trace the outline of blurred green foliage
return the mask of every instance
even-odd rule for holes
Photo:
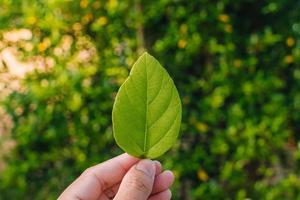
[[[26,89],[9,95],[3,104],[14,122],[12,137],[17,143],[14,149],[6,158],[7,166],[0,176],[0,199],[55,199],[65,187],[87,167],[121,153],[115,144],[112,136],[111,121],[111,111],[115,93],[128,74],[131,65],[144,49],[150,52],[166,67],[177,86],[183,102],[183,121],[180,139],[174,148],[161,158],[164,166],[175,171],[176,181],[173,191],[174,199],[267,199],[300,199],[300,136],[300,20],[300,1],[284,0],[221,0],[217,1],[199,0],[192,1],[178,0],[160,0],[156,1],[136,0],[87,0],[75,1],[53,0],[49,1],[21,0],[0,0],[0,30],[8,30],[15,28],[29,28],[33,33],[32,43],[34,47],[32,51],[24,51],[24,56],[41,55],[53,59],[54,67],[45,71],[32,73],[21,83]],[[81,56],[88,52],[89,58]]]

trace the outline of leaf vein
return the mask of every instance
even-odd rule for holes
[[[163,87],[162,88],[164,77],[164,76],[159,80],[161,80],[160,84],[160,88],[158,92],[157,92],[155,96],[149,103],[149,105],[151,105],[152,101],[153,103],[161,91]]]
[[[151,124],[151,125],[148,129],[152,128],[155,124],[156,123],[160,120],[170,107],[169,106],[167,110],[165,110],[165,112],[156,120],[155,121],[155,122]],[[180,105],[180,103],[177,104],[172,107],[176,107]]]
[[[133,104],[131,99],[128,93],[127,88],[125,83],[125,95],[127,96],[128,100],[131,105],[131,107],[135,110],[136,110],[139,115],[143,116],[142,112],[141,114],[139,110],[135,109],[133,108],[135,108],[134,104]]]
[[[173,98],[173,89],[172,91],[171,98],[170,99],[167,107],[166,108],[159,117],[155,120],[153,121],[155,122],[151,122],[153,123],[149,126],[149,130],[158,120],[159,122],[159,118],[160,120],[165,113],[166,113],[169,108],[171,104],[171,102]]]
[[[178,109],[175,120],[173,121],[169,128],[169,129],[166,134],[162,135],[152,146],[148,151],[149,151],[156,145],[167,135],[169,134],[167,133],[169,133],[171,129],[174,125],[176,121],[178,116],[179,116],[178,113],[179,115],[179,111]]]

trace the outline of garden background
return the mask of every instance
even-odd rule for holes
[[[174,171],[176,179],[173,189],[173,199],[187,200],[200,199],[262,199],[266,200],[285,199],[300,199],[300,14],[300,0],[159,0],[155,1],[139,0],[0,0],[0,190],[0,199],[55,199],[85,168],[122,153],[114,142],[111,125],[111,111],[117,89],[125,79],[133,63],[143,51],[147,51],[156,57],[171,75],[179,91],[183,104],[183,119],[180,138],[174,147],[159,159],[165,167]]]

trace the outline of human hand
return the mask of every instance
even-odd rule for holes
[[[162,172],[162,165],[157,161],[153,161],[145,159],[141,160],[133,157],[125,153],[112,159],[89,168],[82,173],[60,196],[57,200],[107,200],[111,199],[118,200],[167,200],[171,199],[171,193],[169,189],[174,180],[174,176],[172,172],[167,170]]]

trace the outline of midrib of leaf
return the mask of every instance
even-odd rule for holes
[[[143,150],[145,154],[146,152],[147,142],[148,126],[147,127],[148,121],[147,123],[148,119],[147,120],[148,116],[148,80],[147,65],[147,53],[145,56],[145,68],[146,74],[145,72],[146,76],[146,110],[145,114],[146,112],[145,121],[145,131],[144,144],[143,148],[144,146]]]

